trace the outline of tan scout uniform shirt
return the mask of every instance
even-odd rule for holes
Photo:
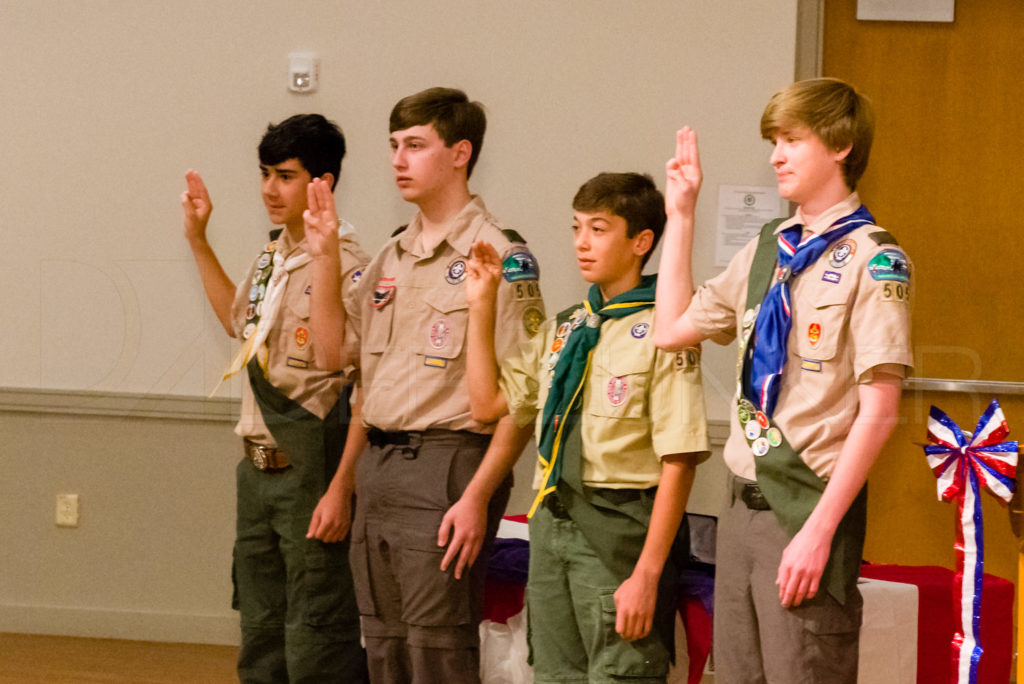
[[[600,339],[593,352],[591,367],[584,390],[580,425],[584,463],[583,483],[596,488],[644,489],[658,485],[661,473],[661,457],[672,454],[700,452],[702,461],[709,456],[706,429],[706,416],[698,350],[690,349],[676,353],[657,350],[652,343],[653,307],[622,318],[608,319],[602,324]],[[516,425],[523,426],[536,418],[535,440],[540,441],[543,410],[554,374],[552,358],[564,342],[558,336],[557,319],[547,320],[538,336],[520,346],[517,354],[502,362],[500,385]],[[543,484],[543,473],[538,461],[533,485],[536,490]]]
[[[792,328],[788,341],[788,358],[781,376],[781,389],[773,419],[806,463],[822,478],[829,477],[859,409],[857,384],[871,382],[873,368],[901,376],[912,366],[909,301],[911,284],[873,278],[868,262],[885,250],[903,251],[891,244],[878,245],[868,234],[882,229],[864,225],[828,249],[817,262],[791,281]],[[725,271],[699,288],[686,314],[694,326],[707,336],[736,335],[742,328],[746,302],[748,276],[757,243],[756,237],[733,258]],[[734,410],[730,412],[731,430],[724,452],[726,463],[736,475],[755,481],[754,458]],[[855,192],[804,228],[819,234],[834,222],[856,210],[861,202]],[[803,221],[799,213],[780,225],[776,232]]]
[[[308,263],[291,271],[276,320],[266,340],[268,350],[267,375],[270,383],[318,417],[324,418],[334,406],[344,385],[349,381],[343,374],[318,368],[314,357],[312,332],[309,324],[312,265]],[[246,376],[243,385],[241,415],[234,431],[239,435],[264,446],[277,446],[264,422],[259,408],[256,404],[244,367],[240,373]],[[361,269],[369,260],[353,235],[347,234],[339,239],[342,275],[342,295],[354,289]],[[255,260],[244,278],[238,285],[231,311],[233,326],[237,337],[242,340],[242,332],[248,321],[249,290],[258,267]],[[277,241],[277,250],[285,259],[306,251],[306,240],[294,245],[287,230],[282,230]]]
[[[359,287],[350,293],[346,308],[359,337],[364,424],[384,430],[411,430],[444,429],[491,433],[494,429],[471,419],[465,376],[465,342],[468,314],[464,282],[472,242],[485,239],[495,247],[505,263],[505,277],[499,287],[495,339],[499,356],[537,331],[545,316],[534,262],[532,272],[517,270],[517,254],[530,255],[524,244],[511,242],[501,231],[501,225],[487,211],[482,200],[475,196],[452,221],[446,238],[430,252],[423,249],[421,241],[421,219],[418,213],[408,227],[393,237],[367,267]]]

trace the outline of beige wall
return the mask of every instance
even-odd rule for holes
[[[677,127],[687,122],[699,131],[706,174],[695,260],[698,279],[710,277],[718,184],[772,184],[773,180],[756,124],[766,98],[793,77],[797,0],[516,0],[381,1],[133,0],[6,0],[0,8],[0,63],[5,67],[0,119],[5,125],[0,181],[5,199],[0,231],[8,256],[0,272],[5,318],[0,330],[0,408],[0,629],[228,643],[235,639],[236,619],[228,609],[236,450],[226,403],[186,402],[134,411],[150,397],[201,397],[213,390],[232,349],[206,303],[182,237],[179,200],[185,168],[201,170],[214,198],[211,238],[229,273],[237,277],[262,243],[267,221],[258,194],[255,147],[266,123],[300,111],[321,111],[341,122],[350,143],[338,196],[342,214],[356,225],[367,248],[374,251],[412,213],[394,191],[387,161],[386,116],[397,98],[434,84],[459,86],[489,107],[489,134],[471,184],[496,214],[525,235],[542,263],[542,282],[550,312],[565,307],[584,293],[569,247],[570,199],[581,182],[603,170],[647,170],[658,182]],[[710,414],[721,420],[732,385],[733,351],[709,345],[705,353]],[[321,87],[313,96],[286,91],[287,52],[314,49],[321,57]],[[82,495],[82,526],[75,531],[53,527],[54,495],[64,490]],[[704,465],[694,506],[711,513],[721,489],[721,462]],[[238,394],[230,383],[218,393],[224,402]],[[518,481],[529,482],[526,458]]]

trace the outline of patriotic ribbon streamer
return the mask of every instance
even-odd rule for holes
[[[952,662],[956,684],[977,684],[978,665],[983,651],[979,636],[984,556],[982,511],[979,493],[982,486],[1004,502],[1009,502],[1014,491],[1018,445],[1017,441],[1004,441],[1010,431],[997,400],[993,399],[979,420],[973,435],[965,432],[941,410],[931,406],[928,424],[928,438],[931,444],[924,447],[928,463],[938,480],[937,487],[940,500],[957,502],[958,516],[955,547],[956,555],[956,573],[954,577],[954,606],[959,616],[959,625],[952,642]]]

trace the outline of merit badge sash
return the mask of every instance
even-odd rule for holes
[[[804,461],[791,445],[771,416],[778,393],[780,376],[787,352],[785,341],[781,345],[782,360],[772,378],[757,385],[751,381],[752,339],[756,339],[762,320],[761,314],[774,291],[777,300],[769,306],[783,308],[785,335],[789,332],[789,281],[793,275],[792,260],[778,270],[779,255],[788,249],[781,245],[788,230],[776,238],[775,229],[785,219],[777,219],[763,226],[748,278],[747,302],[740,335],[737,386],[737,419],[754,457],[757,483],[781,527],[792,537],[799,531],[819,501],[826,484]],[[861,560],[866,528],[867,490],[866,484],[852,503],[836,530],[820,585],[839,602],[845,604],[850,592],[854,590]],[[856,213],[836,223],[843,223],[856,217],[852,228],[841,227],[832,232],[841,232],[816,250],[818,258],[833,243],[857,227],[869,223],[863,218],[871,216],[863,206]],[[768,403],[768,393],[756,390],[774,384],[774,398]],[[805,258],[798,264],[800,272],[814,263]],[[780,328],[776,324],[772,334],[779,334]],[[791,247],[792,234],[784,241]]]

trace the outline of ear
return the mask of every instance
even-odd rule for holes
[[[332,188],[332,192],[335,188],[335,178],[334,174],[328,172],[321,175],[320,178],[327,183]]]
[[[835,153],[835,161],[840,162],[844,161],[847,156],[848,156],[852,149],[852,143],[844,148],[836,150]]]
[[[451,147],[453,154],[453,162],[456,168],[468,166],[469,161],[472,155],[472,143],[465,139],[455,142]]]
[[[645,229],[633,238],[633,244],[632,251],[637,255],[642,257],[649,252],[653,243],[654,237],[653,231],[649,229]]]

